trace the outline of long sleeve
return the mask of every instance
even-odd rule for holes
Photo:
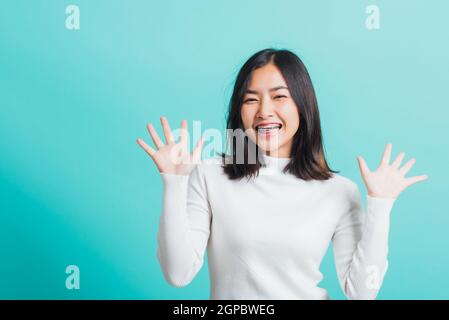
[[[390,213],[395,200],[392,198],[378,198],[367,195],[366,213],[362,210],[361,197],[358,187],[354,184],[351,191],[350,202],[350,209],[344,214],[339,222],[332,239],[336,269],[340,285],[343,291],[348,299],[362,299],[367,300],[376,298],[382,284],[384,276],[388,267],[388,242],[390,219]]]
[[[167,282],[176,287],[182,287],[187,285],[191,282],[203,265],[204,254],[210,234],[211,212],[208,202],[205,182],[198,164],[189,176],[161,173],[163,184],[163,200],[158,235],[158,243],[157,256],[165,278]]]

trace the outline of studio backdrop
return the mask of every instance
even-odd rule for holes
[[[449,251],[448,152],[449,104],[447,97],[449,66],[449,2],[444,0],[253,1],[87,0],[8,0],[1,3],[0,11],[0,299],[208,299],[210,286],[207,262],[189,286],[177,289],[166,282],[157,259],[157,234],[162,202],[162,181],[156,166],[135,142],[139,136],[150,140],[145,124],[152,122],[160,133],[159,117],[166,116],[173,128],[179,128],[182,119],[187,119],[191,130],[225,129],[225,118],[236,72],[252,54],[264,48],[284,48],[295,52],[308,68],[318,98],[326,155],[331,167],[357,183],[364,197],[366,193],[355,157],[362,155],[374,168],[386,143],[393,142],[393,155],[404,150],[417,159],[414,172],[428,174],[429,179],[404,192],[394,206],[391,218],[388,270],[378,299],[449,299]],[[319,285],[327,289],[333,299],[345,299],[339,286],[330,246],[321,268],[324,278]]]

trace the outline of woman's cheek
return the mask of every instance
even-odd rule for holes
[[[284,114],[286,121],[288,121],[291,125],[296,126],[299,124],[299,112],[297,107],[293,104],[289,104],[284,110]]]

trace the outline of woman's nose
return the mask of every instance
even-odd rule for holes
[[[272,102],[267,99],[265,99],[261,101],[258,112],[259,116],[265,117],[270,116],[272,116],[274,112],[274,107]]]

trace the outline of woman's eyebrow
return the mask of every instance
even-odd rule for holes
[[[289,89],[285,86],[276,86],[278,87],[274,87],[268,90],[271,91],[275,91],[281,89],[287,89],[287,90]]]
[[[281,89],[287,89],[288,91],[288,87],[284,86],[275,86],[277,87],[270,88],[269,91],[275,91]],[[248,89],[244,92],[246,93],[253,94],[258,94],[258,91],[250,89]]]

